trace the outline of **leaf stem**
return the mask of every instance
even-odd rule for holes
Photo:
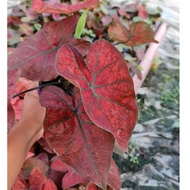
[[[24,91],[22,91],[12,96],[14,97],[11,98],[14,98],[21,95],[22,94],[26,93],[27,92],[31,92],[29,91],[35,90],[41,88],[43,88],[50,85],[54,85],[61,84],[61,82],[54,82],[50,83],[42,85],[29,89],[28,89]]]

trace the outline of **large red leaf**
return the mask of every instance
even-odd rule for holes
[[[130,30],[129,30],[123,25],[119,22],[113,22],[108,29],[108,33],[111,39],[115,41],[118,41],[127,45],[128,46],[136,46],[151,42],[159,43],[154,39],[154,33],[150,26],[146,23],[142,21],[138,22],[135,22],[130,25]]]
[[[9,69],[16,68],[21,68],[22,72],[22,76],[29,79],[38,81],[42,80],[50,80],[56,78],[58,74],[55,67],[55,57],[57,50],[61,45],[70,41],[73,36],[78,21],[79,15],[74,15],[58,22],[49,22],[38,32],[34,35],[19,44],[14,52],[10,55],[8,60],[9,62]],[[75,41],[75,45],[77,45],[76,43]]]
[[[81,2],[73,5],[64,4],[62,3],[52,3],[51,0],[44,2],[46,1],[38,0],[33,0],[32,3],[32,9],[39,13],[51,13],[64,14],[68,14],[66,15],[79,11],[81,9],[89,9],[96,8],[98,6],[99,2],[99,0],[86,0],[85,2]]]
[[[56,64],[59,74],[63,76],[77,86],[79,86],[85,110],[92,121],[98,126],[112,133],[114,136],[121,149],[125,151],[127,150],[127,145],[137,120],[137,109],[134,90],[133,83],[125,61],[121,53],[111,44],[104,40],[97,40],[92,45],[87,56],[86,63],[76,49],[69,45],[62,46],[57,53]]]
[[[114,143],[114,139],[112,135],[100,128],[94,125],[85,112],[80,95],[78,88],[74,88],[73,97],[69,96],[61,89],[54,86],[44,88],[40,96],[40,100],[42,105],[46,107],[46,112],[47,114],[44,123],[44,137],[48,143],[61,159],[64,162],[73,168],[84,177],[92,181],[102,188],[106,187],[107,180],[111,159]]]
[[[8,93],[7,102],[8,106],[7,104],[8,112],[8,130],[10,130],[13,125],[15,121],[15,113],[11,104],[11,100],[13,95],[14,95],[17,83],[18,80],[21,74],[21,73],[20,69],[12,69],[14,70],[9,70],[8,73]]]
[[[30,179],[29,177],[30,190],[41,190],[43,186],[43,185],[46,181],[47,179],[46,177],[41,171],[38,167],[34,167],[32,171],[31,172]]]

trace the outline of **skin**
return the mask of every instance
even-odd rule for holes
[[[11,190],[12,186],[13,186],[18,175],[25,160],[26,156],[30,149],[32,145],[42,137],[44,129],[43,128],[43,123],[45,116],[46,109],[39,104],[39,98],[37,92],[38,91],[32,91],[25,94],[22,112],[20,120],[14,125],[8,135],[8,190]],[[34,87],[34,84],[32,84],[31,87]]]

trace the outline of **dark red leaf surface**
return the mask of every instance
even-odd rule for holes
[[[42,161],[48,165],[49,165],[49,161],[48,154],[44,152],[42,152],[36,156],[36,158]]]
[[[44,138],[40,138],[42,139],[38,140],[38,143],[42,146],[44,150],[51,154],[53,154],[54,153],[52,149],[51,149],[47,143]]]
[[[49,22],[38,32],[24,41],[19,44],[16,49],[9,57],[8,61],[9,69],[17,68],[21,68],[22,72],[22,76],[28,79],[40,81],[53,79],[57,77],[57,72],[55,68],[55,55],[59,47],[64,43],[68,43],[73,36],[78,21],[79,15],[75,15],[70,17],[69,17],[58,22]]]
[[[51,179],[47,179],[47,180],[44,184],[42,188],[42,190],[57,190],[57,188],[55,184]]]
[[[113,159],[112,159],[110,168],[108,177],[107,188],[105,189],[110,190],[120,190],[122,186],[120,178],[120,174],[118,168]],[[90,182],[87,187],[87,190],[98,190],[101,189],[94,184],[94,183]]]
[[[82,102],[78,88],[74,88],[73,97],[69,96],[61,89],[54,86],[44,88],[40,96],[40,100],[42,105],[46,107],[46,117],[44,123],[44,137],[48,143],[60,158],[64,162],[73,168],[84,177],[95,183],[99,186],[103,188],[106,186],[107,180],[111,159],[114,143],[114,139],[111,134],[96,126],[93,123],[86,114],[82,104]]]
[[[64,176],[66,172],[62,171],[60,171],[54,170],[50,168],[50,170],[48,172],[48,178],[52,180],[56,185],[58,189],[61,189],[62,187],[62,182],[63,176]]]
[[[57,53],[56,64],[59,74],[63,76],[75,85],[79,87],[86,112],[92,121],[98,126],[112,133],[116,140],[122,150],[126,151],[128,142],[136,123],[137,117],[137,110],[133,82],[130,75],[125,61],[121,53],[111,44],[104,40],[97,40],[92,45],[87,56],[86,63],[84,61],[81,55],[77,51],[77,50],[68,44],[61,47]]]
[[[57,156],[53,157],[53,159],[50,167],[52,167],[50,168],[58,171],[63,171],[67,172],[69,170],[70,166],[69,166],[62,161],[58,156]]]
[[[89,181],[82,176],[78,173],[74,171],[74,170],[70,168],[70,169],[67,174],[66,173],[62,180],[62,188],[65,189],[66,189],[75,185],[80,184],[87,184]]]
[[[119,42],[123,43],[128,46],[136,46],[141,45],[147,43],[153,42],[158,43],[154,38],[154,33],[150,26],[146,23],[142,21],[138,22],[135,22],[130,25],[130,30],[129,30],[123,25],[119,22],[113,22],[108,29],[108,33],[111,39],[115,41],[119,41]]]
[[[43,185],[46,181],[47,179],[46,177],[41,171],[38,167],[37,167],[33,168],[33,169],[30,176],[29,181],[30,186],[30,190],[41,190],[43,186]]]
[[[15,121],[15,114],[12,106],[11,103],[12,96],[14,95],[17,83],[18,80],[21,74],[21,73],[20,69],[12,69],[14,70],[9,70],[8,73],[8,97],[7,101],[8,111],[8,130],[10,130],[13,125]]]
[[[70,44],[71,44],[79,51],[82,56],[88,55],[87,54],[89,51],[91,44],[91,43],[82,39],[77,39],[73,38],[70,40]]]
[[[59,157],[55,157],[51,165],[51,169],[57,170],[60,171],[65,171],[67,172],[63,178],[62,183],[62,188],[65,189],[66,189],[73,186],[78,184],[81,183],[87,184],[89,181],[83,177],[78,173],[75,171],[69,166],[63,162],[61,160]]]
[[[37,12],[40,13],[51,13],[64,14],[68,14],[66,15],[79,11],[81,9],[89,9],[96,8],[98,6],[99,2],[99,0],[86,0],[85,2],[81,2],[76,4],[71,5],[60,3],[51,3],[51,1],[50,0],[45,2],[46,1],[38,0],[33,0],[32,3],[32,9]]]

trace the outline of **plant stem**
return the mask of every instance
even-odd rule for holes
[[[53,82],[51,83],[50,83],[38,86],[24,91],[18,93],[12,96],[14,97],[11,98],[14,98],[21,95],[22,94],[26,93],[27,92],[41,88],[43,88],[50,85],[54,85],[61,84],[60,82]]]

